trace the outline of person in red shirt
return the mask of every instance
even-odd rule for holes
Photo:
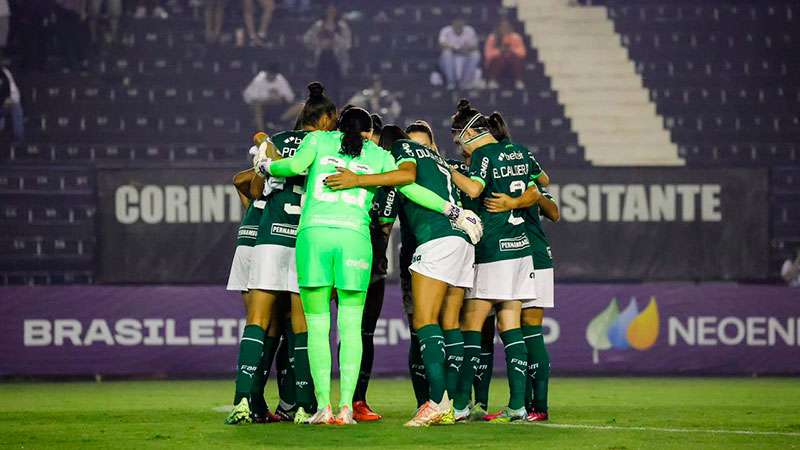
[[[524,41],[521,35],[514,31],[510,22],[505,18],[500,21],[495,32],[490,34],[485,44],[484,53],[485,66],[489,81],[489,88],[494,89],[499,87],[498,80],[507,77],[513,77],[515,88],[520,90],[526,88],[522,79],[524,64],[527,53]]]

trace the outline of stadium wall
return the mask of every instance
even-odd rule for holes
[[[642,284],[561,284],[556,286],[557,308],[546,313],[545,333],[555,374],[611,375],[781,375],[800,374],[800,317],[797,291],[786,287],[728,284],[646,283]],[[0,287],[0,376],[69,376],[92,375],[115,376],[233,376],[243,315],[240,297],[219,286],[148,287],[70,286],[62,287]],[[383,313],[375,334],[376,345],[375,374],[387,376],[408,374],[406,367],[409,333],[402,310],[400,288],[392,284],[387,290]],[[495,368],[502,368],[502,348],[497,341]]]

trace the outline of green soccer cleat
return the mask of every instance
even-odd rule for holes
[[[252,423],[251,410],[247,398],[242,398],[238,404],[234,406],[229,415],[225,420],[225,424],[232,425]]]
[[[299,407],[294,414],[294,418],[293,420],[295,424],[305,424],[309,423],[309,420],[313,415],[306,412],[303,407]]]
[[[469,410],[469,414],[467,420],[470,421],[482,421],[483,419],[488,413],[480,404],[476,404]]]
[[[499,412],[495,414],[485,416],[484,420],[491,423],[507,423],[520,420],[526,420],[527,416],[527,412],[524,407],[517,410],[513,410],[506,408]]]

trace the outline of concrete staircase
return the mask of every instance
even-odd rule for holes
[[[597,166],[638,165],[683,165],[684,161],[678,156],[677,146],[671,142],[670,135],[649,98],[649,94],[613,27],[613,22],[607,18],[606,7],[571,7],[568,0],[504,0],[504,6],[517,8],[519,17],[538,52],[540,58],[578,137],[586,152],[586,158]]]

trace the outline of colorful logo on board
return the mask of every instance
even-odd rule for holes
[[[600,352],[613,349],[622,350],[634,349],[641,351],[648,350],[656,343],[659,332],[659,313],[656,299],[653,297],[644,309],[639,311],[637,300],[632,297],[626,309],[620,310],[616,297],[612,299],[608,306],[589,322],[586,331],[586,339],[593,350],[592,355],[593,363],[598,365],[600,358]]]

